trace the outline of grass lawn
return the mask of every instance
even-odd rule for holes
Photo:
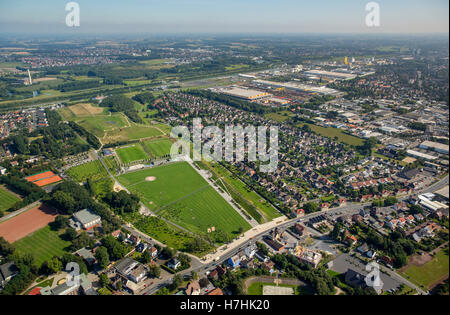
[[[1,187],[0,188],[0,211],[6,210],[10,208],[12,206],[18,201],[20,200],[18,197],[7,191]]]
[[[33,289],[38,287],[42,288],[47,287],[51,287],[53,285],[54,279],[55,278],[52,278],[48,279],[38,283],[36,286],[34,286],[25,292],[24,295],[28,295]]]
[[[112,293],[109,289],[105,288],[102,288],[98,289],[99,296],[100,295],[112,295]]]
[[[342,142],[351,145],[358,146],[363,144],[364,140],[360,138],[344,133],[341,129],[335,128],[330,127],[328,128],[323,127],[312,124],[308,124],[306,123],[313,131],[323,136],[328,137],[333,139],[337,137],[339,142]],[[305,124],[305,123],[301,123],[296,126],[301,127]]]
[[[96,160],[88,163],[70,168],[67,172],[68,175],[78,182],[83,182],[90,178],[90,179],[95,180],[101,179],[108,176],[107,172],[103,166],[100,161]]]
[[[235,191],[234,193],[230,191],[230,195],[231,193],[236,202],[240,203],[238,199],[243,198],[245,202],[249,203],[249,205],[256,208],[259,212],[263,214],[265,221],[270,221],[281,216],[281,214],[268,202],[262,197],[252,190],[244,183],[236,177],[221,165],[217,163],[209,163],[203,162],[209,169],[209,170],[214,172],[216,176],[221,178],[229,188],[229,185]],[[236,199],[233,195],[237,194]],[[245,205],[241,205],[246,209]]]
[[[114,175],[117,173],[118,166],[118,162],[116,160],[115,156],[109,156],[103,159],[103,160],[105,164],[111,173]]]
[[[151,84],[152,82],[152,80],[125,80],[124,83],[128,86],[134,86],[147,84]]]
[[[448,247],[438,252],[432,260],[421,266],[411,265],[401,274],[407,279],[423,288],[430,289],[430,287],[449,273],[449,260]]]
[[[149,209],[177,224],[193,232],[207,233],[208,228],[214,227],[222,230],[231,236],[241,227],[245,230],[250,229],[250,225],[187,163],[183,162],[166,165],[151,169],[130,173],[121,176],[117,179],[132,192],[138,194]],[[155,181],[148,182],[144,179],[151,176],[156,177]]]
[[[104,178],[100,180],[95,181],[91,183],[90,188],[95,196],[98,197],[102,197],[106,196],[107,193],[113,191],[114,183],[112,179],[108,177],[109,178]]]
[[[61,257],[66,251],[65,250],[70,244],[70,242],[65,241],[60,238],[57,232],[51,230],[49,226],[43,228],[14,243],[13,244],[16,249],[23,254],[31,254],[35,257],[36,265],[40,266],[43,262],[48,260],[55,256]]]
[[[248,295],[262,295],[263,293],[263,287],[266,286],[277,286],[273,283],[269,283],[255,282],[250,285],[247,290],[248,290]],[[281,287],[291,288],[294,289],[294,294],[297,295],[306,295],[310,294],[307,288],[294,285],[279,284],[278,286]]]
[[[134,218],[132,218],[128,215],[124,215],[123,217],[127,222],[131,222],[135,227],[144,233],[161,242],[168,246],[177,250],[186,251],[188,245],[194,240],[193,236],[162,220],[156,217],[143,217],[139,215],[134,214]],[[193,254],[202,257],[212,249],[211,247],[202,252],[195,252],[191,254]]]
[[[292,113],[288,111],[281,111],[283,112],[275,113],[268,113],[264,115],[266,118],[279,122],[284,122],[289,119],[292,115]]]
[[[138,140],[148,138],[153,138],[167,134],[165,130],[160,128],[162,131],[159,130],[160,125],[144,127],[142,126],[136,126],[121,128],[109,131],[106,132],[102,140],[103,144],[108,144],[123,141],[134,140]]]
[[[172,146],[172,142],[170,140],[166,139],[159,139],[157,140],[144,142],[143,145],[153,157],[157,157],[156,158],[164,156],[169,155]]]
[[[77,123],[93,134],[98,137],[103,137],[106,131],[109,131],[117,128],[121,128],[127,126],[126,121],[122,114],[115,114],[110,116],[108,115],[102,115],[96,116],[84,117],[80,119],[75,119],[76,124]]]
[[[74,113],[67,107],[63,107],[58,110],[58,113],[66,120],[72,120],[76,117]]]
[[[140,144],[136,144],[131,146],[118,149],[116,149],[116,152],[120,159],[124,164],[128,164],[136,161],[145,160],[149,159],[149,157],[143,148]]]

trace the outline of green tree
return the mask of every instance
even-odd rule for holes
[[[161,268],[159,266],[155,265],[151,265],[149,268],[149,274],[150,276],[155,278],[159,278],[161,274]]]
[[[99,278],[99,282],[102,288],[103,286],[103,288],[109,285],[110,281],[110,280],[107,275],[108,274],[103,273],[101,274],[100,274]]]
[[[102,246],[101,246],[96,250],[95,255],[95,257],[99,265],[102,269],[104,269],[109,265],[110,261],[108,251],[106,247]]]
[[[69,241],[73,241],[78,235],[77,231],[74,229],[70,227],[68,228],[67,228],[64,234],[64,238]]]

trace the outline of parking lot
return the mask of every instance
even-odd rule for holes
[[[368,273],[365,269],[366,265],[357,258],[353,257],[349,254],[342,254],[334,260],[331,269],[339,273],[346,273],[349,268],[366,276]],[[383,283],[383,290],[386,291],[393,289],[397,289],[401,284],[401,283],[394,279],[389,275],[381,272],[380,276]]]

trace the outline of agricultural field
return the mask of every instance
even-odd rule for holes
[[[40,266],[43,262],[48,260],[55,256],[61,257],[66,251],[65,249],[70,246],[70,242],[65,241],[61,239],[57,232],[51,230],[49,226],[47,226],[13,243],[14,247],[22,254],[32,254],[35,258],[37,266]]]
[[[142,144],[147,151],[154,157],[156,158],[165,156],[170,154],[171,146],[172,148],[172,143],[170,140],[166,139],[157,139],[159,140],[150,141],[146,141]]]
[[[432,288],[436,284],[446,276],[448,277],[449,271],[449,251],[448,247],[438,252],[430,261],[429,261],[423,265],[419,266],[412,264],[404,271],[400,274],[407,279],[416,284],[427,290]]]
[[[100,161],[96,160],[88,163],[71,168],[66,172],[71,178],[78,182],[84,182],[88,179],[96,180],[101,179],[108,176],[107,172]]]
[[[76,117],[74,113],[67,107],[63,107],[58,110],[58,112],[62,117],[64,119],[68,121],[72,120]]]
[[[177,224],[195,233],[207,233],[209,228],[214,227],[223,231],[231,236],[237,232],[241,226],[244,231],[249,229],[250,225],[187,163],[182,162],[131,173],[120,176],[118,180],[132,192],[137,194],[149,209]]]
[[[149,159],[149,157],[141,145],[142,144],[136,144],[120,148],[115,150],[120,159],[124,164],[128,164],[136,161],[145,160]]]
[[[18,197],[4,189],[5,188],[0,187],[0,211],[3,211],[8,209],[12,206],[18,201],[20,200]]]
[[[92,106],[92,104],[88,103],[82,103],[74,105],[73,105],[68,108],[74,115],[78,117],[89,116],[99,115],[105,112],[105,108],[100,107],[96,106]]]

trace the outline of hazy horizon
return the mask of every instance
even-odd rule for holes
[[[130,0],[126,2],[115,0],[82,0],[76,1],[80,6],[80,27],[70,28],[65,25],[66,14],[65,5],[70,1],[46,0],[37,1],[23,0],[16,0],[9,3],[3,0],[0,4],[0,33],[53,34],[178,34],[287,34],[373,34],[377,35],[388,34],[448,34],[449,20],[448,16],[449,4],[447,0],[401,0],[395,1],[379,0],[381,11],[381,27],[370,28],[365,25],[365,5],[371,1],[351,0],[342,1],[324,0],[317,2],[294,0],[226,0]]]

